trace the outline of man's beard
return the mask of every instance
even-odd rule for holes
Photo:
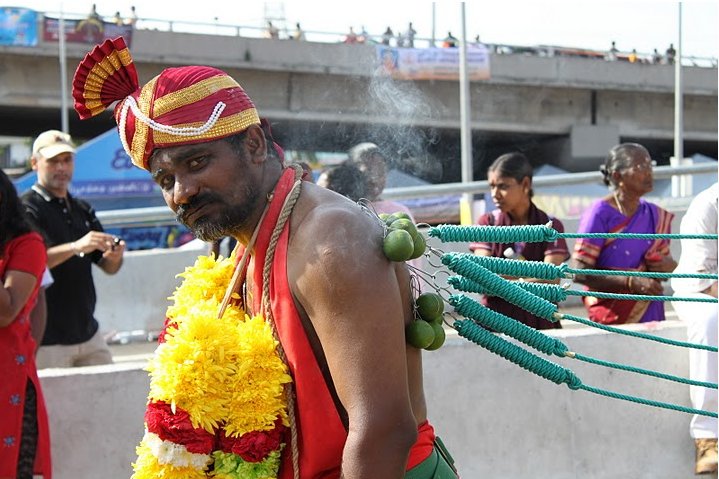
[[[227,203],[215,193],[205,193],[192,199],[189,204],[179,206],[176,212],[177,220],[189,228],[198,239],[207,242],[217,241],[227,236],[232,236],[246,226],[250,216],[256,207],[259,193],[253,186],[247,184],[244,198],[241,204],[232,205]],[[185,219],[190,213],[206,204],[217,203],[223,204],[223,209],[217,216],[207,215],[199,218],[190,226]]]

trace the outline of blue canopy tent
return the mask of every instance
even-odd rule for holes
[[[164,205],[160,191],[151,179],[149,173],[134,166],[122,146],[115,128],[77,147],[75,161],[75,169],[70,189],[71,195],[88,200],[96,210],[121,209]],[[14,181],[17,188],[21,193],[30,188],[36,181],[36,173],[32,171]]]
[[[403,199],[400,202],[409,208],[417,222],[435,224],[457,222],[459,221],[459,204],[460,196],[456,195],[444,195],[442,196],[424,197],[409,199]],[[431,185],[431,183],[396,169],[393,169],[388,172],[385,188],[390,188]]]
[[[70,192],[73,196],[87,200],[97,211],[135,208],[166,205],[158,187],[152,180],[148,172],[134,166],[125,152],[116,129],[112,129],[78,147],[75,156],[75,167]],[[179,225],[166,226],[107,228],[108,232],[121,237],[126,241],[129,249],[143,249],[178,246],[191,238],[185,228]],[[37,180],[36,172],[32,171],[15,180],[15,186],[21,194],[30,188]]]

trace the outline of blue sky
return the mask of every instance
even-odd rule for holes
[[[574,0],[546,0],[542,2],[485,0],[466,3],[467,35],[471,38],[478,34],[484,42],[524,45],[557,45],[605,50],[613,39],[620,50],[648,53],[656,48],[663,53],[670,43],[678,44],[678,2],[662,0],[602,1]],[[207,0],[192,3],[173,0],[156,0],[149,2],[134,0],[96,0],[98,13],[109,17],[119,10],[124,17],[129,14],[131,5],[136,5],[138,16],[160,19],[241,25],[253,27],[263,27],[266,12],[278,17],[283,14],[289,27],[300,21],[304,30],[345,33],[351,25],[358,31],[364,25],[369,33],[379,35],[389,25],[395,32],[406,29],[408,21],[412,21],[419,37],[430,37],[432,24],[432,2],[424,0],[410,1],[321,2],[315,1],[255,2],[228,2],[220,0]],[[691,0],[683,2],[683,53],[687,56],[718,57],[718,1]],[[65,12],[84,14],[90,10],[91,0],[6,0],[8,6],[23,6],[42,11],[59,11],[61,7]],[[460,7],[458,1],[435,2],[436,37],[443,38],[450,29],[456,37],[460,34]]]

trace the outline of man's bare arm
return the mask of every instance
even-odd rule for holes
[[[349,420],[349,432],[343,455],[342,474],[345,479],[369,478],[378,479],[403,477],[409,450],[416,439],[416,424],[409,397],[404,315],[400,291],[393,264],[384,257],[381,247],[381,227],[365,215],[349,214],[346,210],[338,209],[315,214],[307,220],[292,242],[290,249],[290,283],[295,285],[295,295],[313,324],[320,341],[340,400],[347,412]]]

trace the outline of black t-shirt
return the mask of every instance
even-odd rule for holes
[[[95,251],[82,257],[73,256],[64,262],[51,269],[54,283],[46,289],[46,295],[48,315],[46,328],[42,345],[69,345],[82,343],[90,339],[98,331],[98,324],[94,316],[96,294],[92,276],[92,263],[98,263],[102,257],[102,252]],[[68,194],[66,199],[56,197],[36,183],[31,189],[21,196],[30,219],[44,235],[48,248],[78,240],[90,231],[104,231],[92,208],[89,204]]]

